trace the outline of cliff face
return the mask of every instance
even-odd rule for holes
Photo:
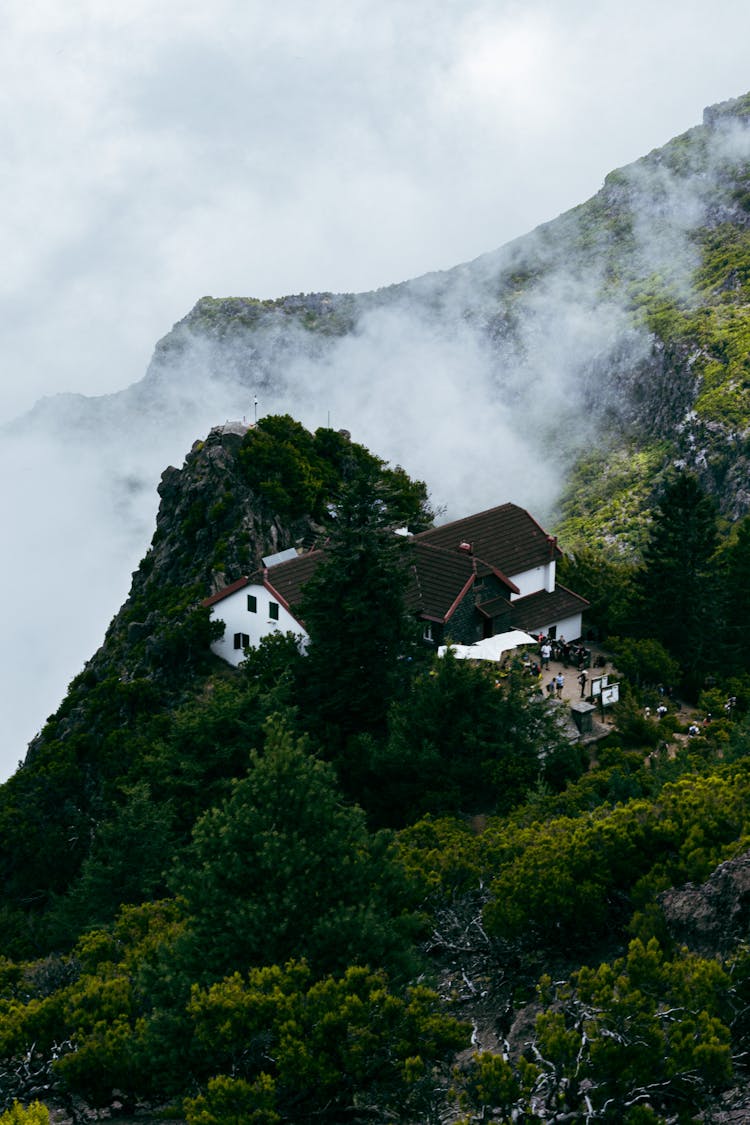
[[[206,439],[195,442],[181,469],[171,466],[163,472],[158,489],[160,501],[152,544],[135,574],[128,598],[107,632],[106,651],[118,651],[129,665],[143,640],[146,652],[159,656],[161,634],[189,615],[202,599],[261,566],[263,557],[290,547],[312,542],[317,529],[308,517],[283,522],[248,484],[238,457],[248,427],[238,422],[212,428]],[[128,675],[138,674],[138,668],[128,668]]]
[[[145,589],[156,580],[161,585],[184,581],[185,575],[197,576],[207,586],[207,593],[213,593],[238,577],[259,567],[263,557],[299,543],[316,532],[306,518],[284,524],[248,486],[238,461],[238,454],[246,428],[240,424],[215,427],[204,441],[196,441],[181,470],[170,465],[163,473],[158,489],[160,504],[151,551],[153,569],[143,585]]]
[[[693,951],[707,957],[725,956],[741,943],[747,940],[750,923],[750,853],[746,853],[734,859],[721,864],[703,885],[688,884],[665,891],[658,898],[670,933],[674,940],[689,947]]]
[[[464,376],[479,411],[488,411],[502,434],[505,410],[532,454],[552,462],[565,480],[561,498],[568,518],[584,515],[573,475],[591,454],[636,450],[655,458],[650,487],[639,490],[637,506],[648,507],[661,470],[678,461],[697,471],[729,519],[748,512],[750,471],[746,437],[750,424],[746,387],[750,325],[750,95],[706,110],[703,123],[626,168],[614,171],[594,198],[511,244],[470,263],[366,295],[308,294],[271,301],[203,298],[159,345],[140,392],[159,395],[198,353],[215,380],[231,378],[236,386],[278,396],[307,396],[310,384],[334,401],[356,401],[368,364],[365,351],[381,344],[393,356],[427,333],[444,363],[454,342],[467,349]],[[421,410],[430,399],[432,374],[415,369],[412,374]],[[608,529],[627,542],[627,527]],[[595,526],[598,514],[589,510],[584,519]]]

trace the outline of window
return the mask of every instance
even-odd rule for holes
[[[257,612],[257,597],[251,594],[247,594],[247,607],[248,611],[253,613]]]
[[[269,601],[269,617],[271,620],[278,621],[279,619],[279,604],[273,601]]]
[[[429,623],[425,623],[423,630],[423,640],[427,642],[433,642],[432,624],[428,622]]]
[[[235,650],[243,650],[250,647],[250,639],[248,635],[243,633],[235,633],[233,646]]]

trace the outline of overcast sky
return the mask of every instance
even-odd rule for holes
[[[750,91],[750,5],[739,0],[630,0],[430,0],[212,0],[7,0],[0,9],[0,229],[1,423],[30,408],[40,396],[70,391],[94,395],[118,390],[142,378],[156,341],[204,295],[272,297],[297,292],[368,290],[467,261],[532,229],[595,194],[607,174],[700,122],[703,107]],[[65,476],[47,465],[45,448],[9,448],[0,476],[6,527],[3,581],[7,599],[0,674],[4,743],[0,748],[0,779],[13,770],[25,747],[100,641],[152,532],[133,545],[105,498],[91,496],[97,470],[71,453]]]
[[[213,0],[6,0],[0,15],[2,280],[0,286],[3,361],[0,420],[14,416],[43,395],[65,390],[96,394],[118,389],[142,377],[154,344],[203,295],[275,296],[299,291],[370,289],[472,259],[593,195],[607,173],[699,122],[703,106],[750,90],[750,6],[740,0],[635,2],[576,0],[315,0]]]

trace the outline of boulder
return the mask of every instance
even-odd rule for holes
[[[747,938],[750,932],[750,851],[736,858],[721,864],[701,886],[691,883],[664,891],[658,898],[670,933],[674,940],[705,956],[723,955],[729,952],[738,942]]]

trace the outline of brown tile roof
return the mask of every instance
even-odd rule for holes
[[[494,572],[514,593],[519,590],[508,576],[544,564],[561,553],[555,542],[525,510],[509,503],[418,534],[408,541],[412,559],[409,564],[410,580],[406,595],[407,609],[429,620],[446,622],[477,579]],[[263,583],[289,609],[300,604],[304,586],[326,554],[323,550],[314,550],[239,580],[204,601],[203,605],[212,605],[252,582]],[[512,602],[512,622],[519,628],[527,630],[582,610],[589,603],[559,585],[554,593],[539,592]],[[503,598],[492,598],[481,604],[480,611],[491,617],[508,605]],[[460,543],[470,543],[472,552],[459,548]]]
[[[211,606],[250,584],[265,585],[288,609],[301,601],[302,588],[312,575],[318,564],[324,556],[324,551],[312,551],[266,569],[261,569],[248,576],[240,578],[213,595],[205,599],[201,604],[205,606]]]
[[[415,540],[410,541],[412,557],[410,568],[410,584],[405,598],[408,610],[428,619],[445,622],[449,620],[459,603],[477,579],[493,573],[508,585],[510,590],[517,592],[517,587],[500,572],[485,561],[464,551],[456,551]]]
[[[444,621],[448,620],[462,596],[474,583],[476,576],[475,559],[464,553],[444,551],[429,544],[422,544],[411,541],[410,546],[411,561],[409,567],[410,582],[405,595],[407,609],[411,612],[435,621]]]
[[[562,555],[554,538],[549,536],[526,510],[510,502],[417,534],[414,540],[457,551],[460,543],[468,543],[477,556],[490,561],[506,575],[511,576],[544,564]]]
[[[536,630],[552,622],[583,611],[589,606],[588,601],[561,585],[556,585],[554,592],[540,591],[511,602],[513,627],[529,632]]]
[[[209,607],[219,602],[228,596],[248,585],[252,580],[247,577],[242,577],[219,591],[203,600],[201,606]]]
[[[264,582],[279,598],[282,603],[288,608],[298,605],[302,598],[303,588],[312,576],[320,562],[324,559],[325,553],[321,550],[313,550],[285,562],[280,563],[256,574],[255,581]]]
[[[484,616],[490,619],[494,617],[511,614],[511,604],[508,598],[498,596],[476,605],[476,609]]]
[[[437,621],[447,621],[476,579],[497,571],[485,562],[463,551],[446,550],[428,543],[419,543],[412,540],[408,544],[409,556],[409,582],[405,597],[408,610],[423,617]],[[204,601],[203,605],[212,605],[251,583],[264,584],[282,604],[293,611],[302,599],[303,588],[325,555],[323,550],[314,550],[238,580]],[[515,591],[517,587],[510,583],[510,587]]]

